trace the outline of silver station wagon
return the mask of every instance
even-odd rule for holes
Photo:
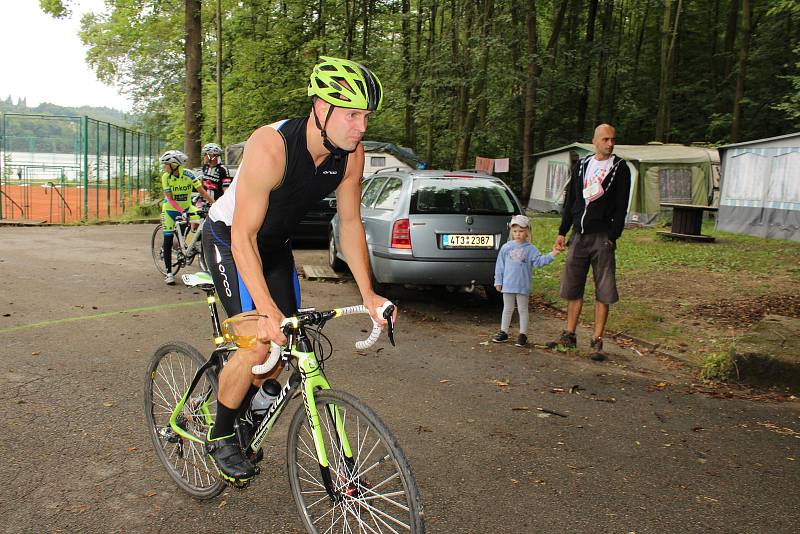
[[[502,180],[485,174],[471,172],[382,170],[362,181],[361,216],[365,228],[374,285],[380,290],[382,284],[398,284],[420,286],[446,286],[471,290],[477,285],[492,286],[497,252],[508,237],[510,216],[524,212],[517,198]],[[339,240],[339,215],[332,218],[329,239],[329,265],[339,273],[346,268]]]

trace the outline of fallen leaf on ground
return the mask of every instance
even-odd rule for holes
[[[439,381],[439,383],[444,384],[450,382],[450,380],[448,379],[443,379]]]
[[[154,491],[149,491],[145,493],[144,492],[144,497],[148,497],[146,498],[152,497],[158,494]]]
[[[526,406],[522,406],[518,407],[511,407],[512,411],[529,411],[529,408]]]
[[[505,380],[494,379],[487,381],[490,383],[498,386],[499,387],[506,387],[510,385],[510,380]]]
[[[35,351],[30,354],[34,356],[41,354],[40,353],[40,351]]]
[[[110,407],[114,406],[114,403],[112,402],[103,402],[103,406],[106,407]]]

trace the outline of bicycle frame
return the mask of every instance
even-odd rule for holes
[[[256,429],[247,447],[253,454],[257,453],[292,397],[294,391],[301,386],[306,416],[313,436],[318,463],[329,494],[333,497],[333,484],[328,470],[329,462],[324,443],[324,438],[314,395],[315,391],[331,389],[327,380],[311,347],[311,343],[302,325],[289,335],[289,345],[293,348],[283,354],[284,359],[293,358],[296,362],[296,369],[268,409],[267,413]],[[177,404],[170,417],[169,424],[174,432],[185,439],[204,444],[205,440],[191,434],[182,429],[177,421],[180,414],[203,375],[209,368],[221,368],[226,357],[237,350],[235,344],[223,342],[219,318],[216,308],[216,298],[212,292],[208,292],[207,302],[211,313],[214,330],[214,340],[217,346],[205,364],[198,369],[189,387]],[[338,407],[334,407],[332,414],[339,443],[346,458],[352,459],[353,455],[349,440],[344,430],[344,422]],[[214,423],[209,408],[213,391],[209,388],[203,395],[199,410],[205,422],[209,424]]]

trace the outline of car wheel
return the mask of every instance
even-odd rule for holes
[[[370,279],[373,291],[378,294],[385,297],[388,290],[388,284],[380,283],[375,276],[373,264],[370,264]]]
[[[337,253],[335,243],[335,239],[332,229],[329,233],[328,254],[328,259],[329,265],[334,272],[340,273],[345,271],[347,267],[346,263],[337,257]]]

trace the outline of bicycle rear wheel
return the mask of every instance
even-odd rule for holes
[[[148,367],[145,379],[145,416],[155,451],[170,476],[179,487],[197,499],[210,499],[222,492],[226,483],[219,478],[216,468],[206,454],[202,444],[182,437],[173,430],[169,423],[170,415],[189,387],[197,371],[207,361],[195,348],[185,343],[171,342],[160,347],[154,355]],[[216,414],[217,377],[215,372],[209,368],[203,375],[179,415],[177,423],[186,432],[204,440]]]
[[[163,253],[163,233],[162,226],[159,222],[154,230],[151,239],[151,251],[155,266],[162,275],[167,275],[167,270],[164,262]],[[180,260],[182,253],[177,239],[173,239],[172,262],[171,274],[177,274],[181,267]]]
[[[315,393],[315,400],[320,419],[334,492],[333,499],[327,494],[305,408],[301,406],[294,416],[289,429],[287,462],[291,489],[305,528],[311,533],[324,532],[401,532],[424,533],[423,510],[417,485],[410,466],[396,439],[388,428],[372,410],[357,398],[347,393],[334,390],[326,390]],[[352,458],[346,458],[335,423],[334,414],[337,409],[341,415],[344,430],[352,451]]]

